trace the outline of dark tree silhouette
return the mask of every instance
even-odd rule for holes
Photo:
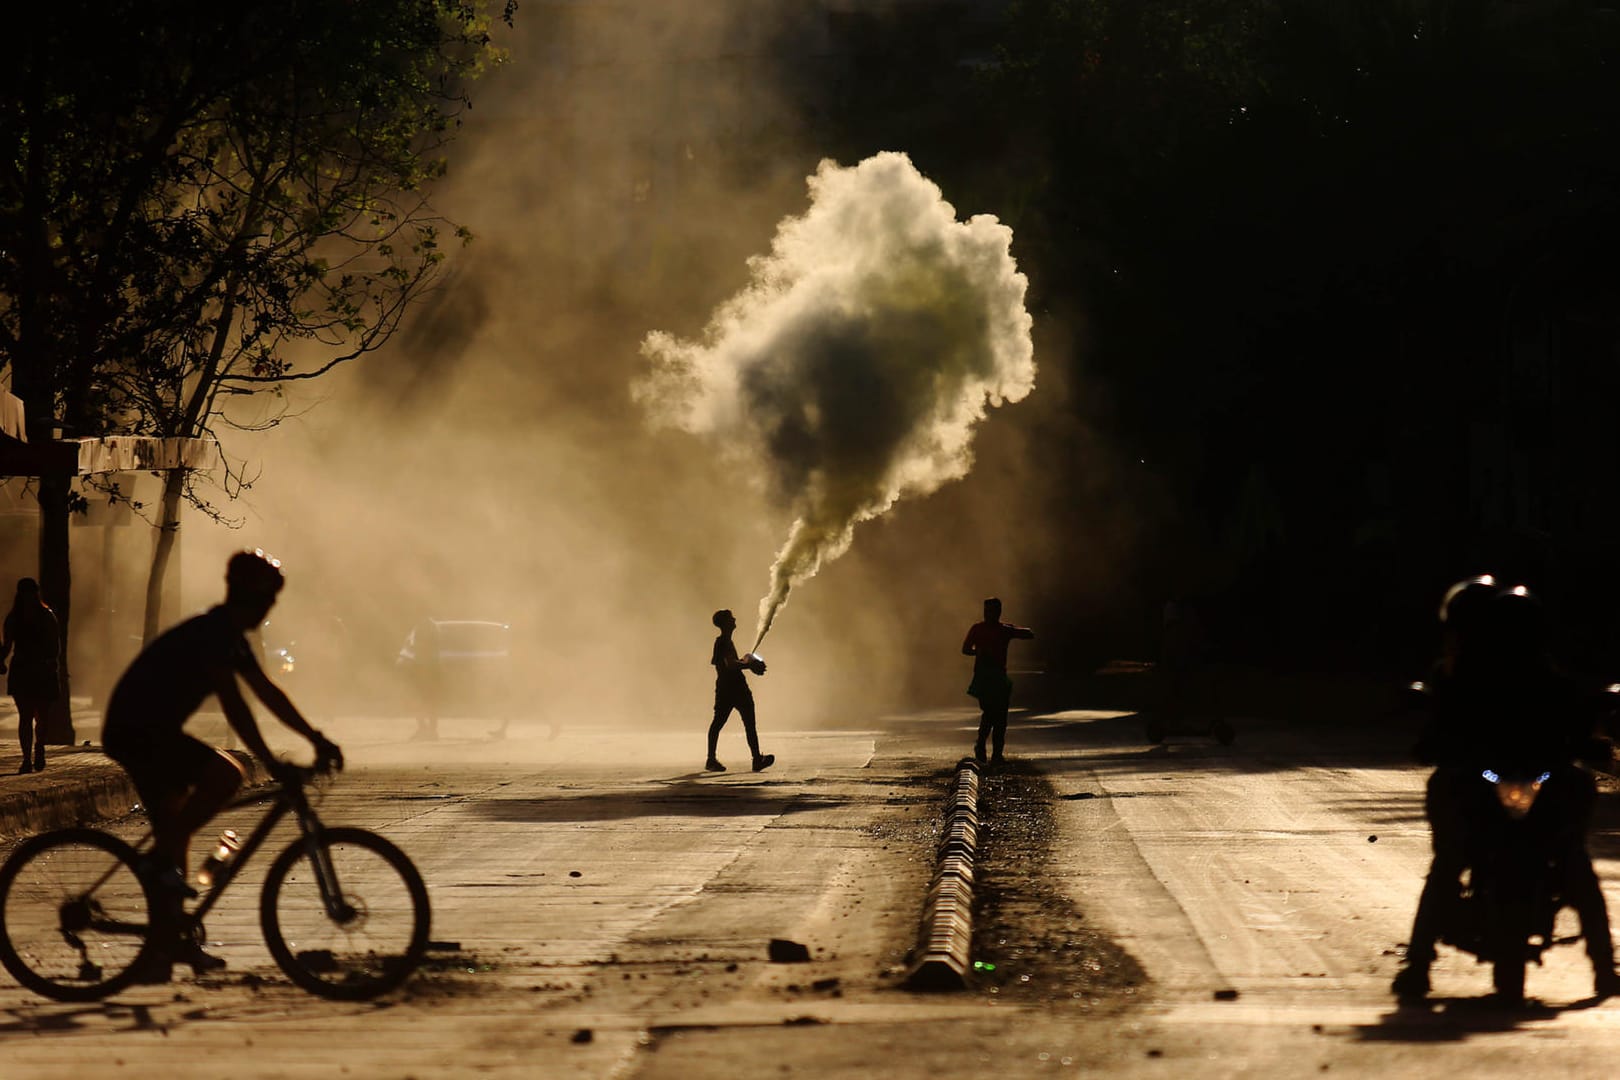
[[[487,34],[491,15],[480,0],[387,0],[359,5],[303,0],[216,5],[187,0],[68,1],[15,16],[12,60],[0,70],[0,142],[9,152],[0,174],[0,362],[8,366],[34,439],[57,424],[76,435],[119,433],[190,437],[211,433],[232,395],[274,393],[288,380],[312,378],[377,347],[392,333],[406,304],[432,279],[443,233],[462,234],[427,207],[424,190],[444,169],[438,152],[454,132],[468,80],[498,58]],[[68,615],[67,530],[72,478],[41,477],[41,585],[66,624]],[[156,602],[188,476],[175,470],[165,488],[147,612],[147,635],[157,627]]]

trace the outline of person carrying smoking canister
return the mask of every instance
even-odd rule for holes
[[[720,733],[734,709],[741,715],[746,739],[752,756],[752,769],[756,772],[766,769],[775,761],[774,755],[761,753],[756,729],[754,701],[744,671],[762,676],[767,671],[764,661],[752,653],[738,657],[732,637],[737,624],[731,610],[721,609],[712,614],[712,622],[721,631],[713,646],[711,662],[716,671],[715,697],[713,719],[708,732],[708,752],[705,767],[707,771],[725,771],[725,766],[717,759],[717,744]]]

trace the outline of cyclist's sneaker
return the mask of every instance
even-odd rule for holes
[[[709,758],[705,765],[705,771],[722,772],[726,771],[726,767],[715,758]]]
[[[775,760],[775,756],[771,754],[762,754],[754,757],[752,764],[753,771],[758,772],[765,770],[773,764]]]
[[[225,959],[206,952],[201,946],[194,941],[187,940],[172,945],[169,950],[169,959],[176,963],[184,963],[191,967],[194,973],[199,975],[213,972],[224,968],[228,965]]]

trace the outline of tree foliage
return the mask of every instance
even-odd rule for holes
[[[139,433],[192,434],[216,392],[250,392],[286,378],[308,378],[375,346],[395,326],[402,302],[433,272],[446,224],[427,208],[423,191],[445,168],[439,153],[467,104],[464,83],[491,59],[485,15],[474,7],[434,0],[395,0],[368,4],[140,2],[59,5],[19,40],[20,61],[0,72],[0,143],[16,150],[0,181],[0,355],[23,387],[46,389],[74,428],[91,433],[104,425]],[[313,343],[316,367],[297,370],[288,345]]]
[[[198,435],[210,432],[227,400],[321,374],[380,345],[392,333],[407,303],[433,278],[447,237],[465,235],[429,208],[425,191],[445,168],[441,153],[468,105],[466,83],[499,58],[489,39],[491,17],[512,18],[512,2],[494,17],[480,0],[283,0],[214,5],[191,0],[67,0],[18,16],[11,62],[0,68],[0,353],[36,434],[57,418],[74,434]]]

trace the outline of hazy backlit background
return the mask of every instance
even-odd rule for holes
[[[570,724],[705,725],[710,702],[710,613],[722,606],[737,612],[739,650],[753,641],[754,615],[792,516],[768,491],[765,475],[683,430],[654,430],[630,389],[651,370],[640,344],[650,331],[696,338],[715,309],[749,281],[748,257],[768,252],[779,221],[808,209],[807,179],[826,155],[807,125],[847,62],[829,42],[826,14],[738,2],[620,8],[526,2],[502,41],[510,60],[481,83],[434,205],[476,235],[389,347],[323,380],[289,387],[289,419],[267,435],[229,435],[224,449],[258,477],[240,502],[223,507],[243,524],[228,530],[190,512],[182,534],[182,615],[216,601],[227,552],[258,545],[282,557],[290,582],[272,622],[301,645],[295,695],[322,701],[329,682],[343,686],[330,710],[364,709],[371,678],[384,679],[411,624],[424,617],[505,620],[535,717]],[[1058,585],[1095,551],[1072,536],[1047,534],[1040,509],[1059,497],[1048,469],[1080,444],[1051,436],[1072,404],[1063,364],[1046,362],[1069,336],[1034,312],[1038,386],[1025,402],[993,410],[978,430],[972,473],[857,529],[852,550],[795,592],[762,650],[771,672],[756,684],[762,726],[857,724],[877,712],[925,701],[969,705],[960,639],[987,594],[1004,596],[1008,620],[1027,623],[1067,602]],[[146,542],[131,538],[129,575],[143,576]],[[1040,640],[1014,664],[1051,661]],[[954,203],[958,220],[1000,208]]]

